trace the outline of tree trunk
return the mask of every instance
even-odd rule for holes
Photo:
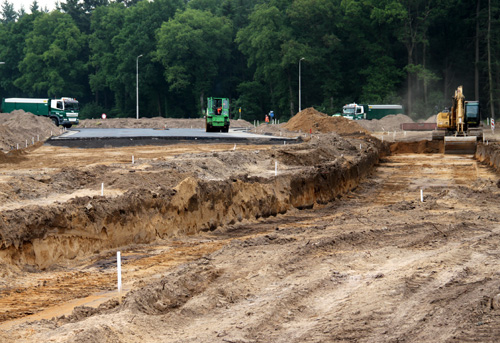
[[[290,73],[287,73],[288,75],[289,94],[290,100],[290,117],[293,117],[295,113],[294,112],[293,92],[292,90],[291,79]]]
[[[425,71],[426,67],[426,50],[425,35],[424,37],[424,41],[422,49],[422,62],[424,71],[423,84],[423,91],[424,103],[426,109],[427,107],[427,83]]]
[[[273,106],[273,111],[275,106],[274,93],[272,85],[272,82],[269,86],[271,98],[271,106]],[[268,109],[263,112],[268,113],[269,109]]]
[[[445,107],[448,100],[448,73],[447,66],[445,63],[445,67],[443,71],[443,99],[445,103]]]
[[[412,76],[410,71],[408,69],[407,76],[407,88],[408,86],[407,95],[407,115],[411,116],[412,110],[412,82],[411,78]],[[409,66],[414,63],[413,62],[412,57],[413,48],[408,47],[408,66]]]
[[[500,76],[498,70],[496,70],[495,75],[495,84],[498,85],[500,84]],[[500,107],[500,93],[498,90],[494,93],[496,93],[495,99],[496,98],[497,107]]]
[[[494,111],[493,88],[493,84],[491,64],[491,42],[490,44],[491,36],[491,0],[488,0],[488,18],[487,41],[487,45],[488,65],[488,69],[489,89],[490,111],[491,120],[495,118]]]
[[[200,102],[201,114],[203,117],[204,113],[204,92],[202,91],[200,95]]]
[[[475,100],[479,100],[479,20],[480,4],[480,0],[477,0],[476,13],[476,27],[475,48],[475,85],[474,83],[475,89]]]
[[[159,89],[156,94],[157,106],[158,112],[158,116],[161,117],[162,117],[162,113],[161,100],[161,92]]]

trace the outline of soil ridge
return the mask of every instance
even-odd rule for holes
[[[271,216],[286,212],[292,208],[308,208],[317,203],[325,203],[333,200],[353,189],[378,161],[380,156],[389,153],[386,145],[375,139],[369,139],[363,144],[368,145],[364,153],[349,159],[339,156],[323,157],[322,162],[300,172],[283,172],[276,176],[256,176],[241,175],[223,180],[205,180],[189,177],[173,188],[160,187],[156,190],[133,189],[116,198],[110,199],[98,196],[75,198],[66,203],[48,207],[34,206],[24,209],[4,211],[0,220],[0,262],[21,266],[27,266],[44,269],[64,260],[90,255],[102,249],[108,249],[138,243],[150,243],[156,239],[187,235],[248,219]],[[316,143],[313,150],[317,150],[322,144]]]

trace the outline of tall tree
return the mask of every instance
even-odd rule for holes
[[[118,35],[114,38],[113,43],[116,47],[115,51],[120,57],[117,71],[124,86],[125,97],[121,99],[123,108],[130,108],[129,103],[135,103],[136,79],[136,64],[138,56],[143,55],[139,62],[140,66],[139,81],[140,85],[139,94],[143,104],[141,112],[148,116],[162,116],[167,112],[166,107],[169,102],[167,98],[168,88],[162,73],[162,65],[154,59],[157,45],[157,32],[162,24],[174,16],[177,11],[181,12],[184,8],[184,2],[180,0],[157,0],[153,2],[143,1],[125,10],[124,24]]]
[[[60,2],[58,6],[59,10],[70,15],[73,19],[81,31],[87,34],[90,33],[90,26],[91,16],[94,10],[99,7],[103,6],[107,6],[109,4],[109,0],[67,0],[64,2]]]
[[[86,87],[82,78],[86,71],[86,60],[81,60],[81,53],[86,45],[86,37],[79,30],[69,15],[54,11],[50,13],[43,13],[36,18],[33,24],[33,31],[27,34],[26,40],[25,57],[19,64],[21,75],[13,84],[32,96],[83,96]]]
[[[340,1],[334,0],[295,0],[286,11],[292,32],[287,42],[283,46],[283,66],[288,68],[293,80],[292,85],[293,100],[298,98],[296,93],[298,80],[297,65],[299,60],[303,57],[301,72],[301,92],[302,108],[314,105],[324,105],[332,111],[334,97],[339,99],[342,81],[340,77],[343,43],[341,37],[343,33],[342,27],[345,23]],[[295,114],[295,110],[291,114]]]
[[[287,18],[284,12],[279,9],[275,6],[268,4],[256,5],[254,12],[249,15],[249,24],[237,33],[236,42],[239,46],[240,50],[244,53],[248,60],[248,66],[255,69],[254,80],[265,84],[268,89],[270,100],[272,108],[279,108],[284,112],[291,98],[287,91],[289,87],[290,81],[282,64],[282,57],[284,54],[285,43],[291,39],[292,32],[287,22]],[[301,58],[295,58],[296,63]]]
[[[37,1],[35,0],[34,0],[30,6],[30,12],[33,13],[40,11],[40,9]]]
[[[199,99],[198,113],[203,112],[205,95],[207,91],[211,90],[217,78],[221,77],[218,66],[229,58],[232,33],[231,23],[225,18],[215,16],[209,12],[192,9],[187,9],[186,11],[177,13],[174,18],[163,24],[158,32],[158,46],[155,59],[165,67],[165,77],[169,84],[172,91],[192,93],[193,97]]]
[[[9,0],[4,0],[1,7],[1,22],[4,24],[12,23],[16,20],[18,16],[14,8],[13,4],[8,1]]]
[[[96,9],[92,16],[91,27],[92,34],[89,37],[90,59],[90,65],[93,71],[89,76],[89,82],[91,90],[95,95],[95,102],[102,105],[106,108],[111,107],[111,91],[119,89],[121,82],[116,71],[120,62],[119,57],[116,53],[117,45],[113,39],[118,36],[123,26],[126,8],[123,4],[117,3],[113,3],[108,6],[102,6]],[[104,96],[99,97],[100,93]]]
[[[17,97],[28,95],[14,85],[14,81],[21,76],[18,66],[25,56],[26,38],[33,29],[33,24],[36,18],[42,14],[39,11],[34,13],[25,15],[18,20],[7,25],[0,25],[0,45],[3,49],[0,49],[0,61],[6,62],[4,66],[0,66],[0,86],[3,90],[3,95]]]

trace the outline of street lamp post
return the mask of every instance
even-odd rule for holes
[[[301,58],[299,61],[299,113],[301,110],[301,61],[305,59],[306,58]]]
[[[139,76],[138,67],[138,62],[139,58],[143,56],[142,54],[138,56],[137,55],[136,62],[136,119],[139,119],[139,85],[138,74]]]

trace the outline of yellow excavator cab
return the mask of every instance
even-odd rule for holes
[[[437,128],[444,129],[450,129],[451,127],[451,113],[448,111],[442,111],[444,112],[439,112],[437,116]]]

